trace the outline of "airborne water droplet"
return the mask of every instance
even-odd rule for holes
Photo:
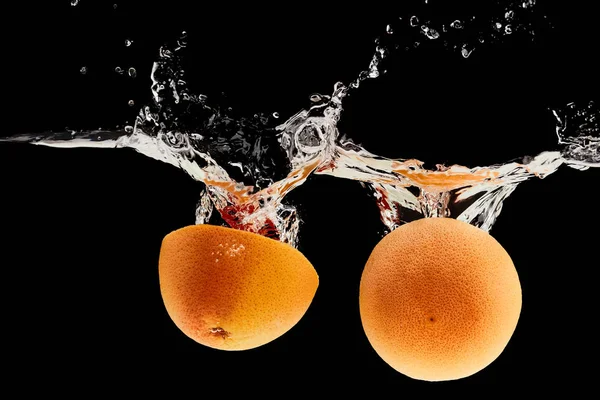
[[[505,19],[507,20],[511,20],[513,18],[514,14],[515,13],[511,10],[510,10],[505,13]]]
[[[430,39],[435,39],[439,38],[440,34],[434,29],[430,28],[426,26],[422,26],[421,28],[425,35]]]
[[[511,34],[512,32],[512,28],[510,24],[508,25],[506,25],[505,28],[505,33],[507,34]]]
[[[71,0],[71,6],[77,6],[79,2],[79,0]]]
[[[273,114],[272,114],[274,118],[279,118],[279,113],[277,112],[273,112]]]
[[[87,72],[87,68],[88,67],[85,66],[81,67],[80,72],[81,74],[85,75]]]
[[[389,24],[386,27],[386,33],[391,34],[393,34],[393,30]]]
[[[129,106],[134,106],[135,103],[134,100],[129,100],[128,103]]]
[[[125,45],[126,47],[130,47],[133,43],[133,41],[129,39],[126,39],[125,41]]]
[[[133,133],[134,129],[133,126],[129,125],[128,124],[125,128],[125,132],[129,134],[132,133]]]
[[[502,28],[502,24],[498,22],[495,24],[495,28],[498,30],[500,30]]]
[[[135,78],[137,74],[137,71],[134,69],[136,68],[130,67],[128,71],[129,76],[133,78]]]
[[[416,16],[412,16],[410,19],[410,24],[412,27],[416,27],[419,23],[419,21],[417,17]]]
[[[120,73],[118,74],[123,74],[124,72],[122,68],[118,66],[115,68],[115,72]]]
[[[472,50],[470,50],[465,46],[462,47],[461,53],[464,58],[468,58],[472,52]]]
[[[463,27],[462,22],[460,20],[456,20],[450,24],[450,28],[451,27],[455,29],[462,29]]]
[[[310,101],[313,102],[317,102],[321,101],[322,98],[321,97],[319,94],[314,94],[310,96]]]

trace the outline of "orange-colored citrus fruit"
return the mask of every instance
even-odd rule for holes
[[[384,237],[373,250],[366,264],[361,278],[359,300],[361,319],[367,338],[379,356],[393,368],[411,378],[429,381],[441,381],[459,379],[475,374],[490,364],[502,353],[514,332],[521,312],[522,298],[520,283],[517,272],[508,253],[494,238],[484,231],[466,223],[450,218],[425,218],[401,226]]]
[[[189,337],[202,344],[213,348],[225,350],[243,350],[258,347],[274,340],[292,328],[303,316],[314,298],[318,285],[318,276],[312,265],[298,250],[287,244],[257,234],[224,227],[207,225],[195,225],[179,229],[166,235],[162,243],[159,260],[159,277],[161,293],[167,312],[178,328]]]

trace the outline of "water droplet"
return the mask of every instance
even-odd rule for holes
[[[125,45],[126,47],[130,47],[133,43],[133,41],[129,39],[126,39],[125,41]]]
[[[115,72],[119,74],[123,74],[124,72],[122,68],[118,66],[115,68]]]
[[[134,129],[133,126],[129,125],[128,124],[125,128],[125,132],[129,134],[132,133],[133,133]]]
[[[136,72],[135,68],[131,67],[128,70],[128,75],[133,78],[135,78],[137,74],[137,70]]]
[[[460,20],[456,20],[450,24],[450,28],[451,27],[455,29],[462,29],[463,27],[462,22]]]
[[[160,57],[163,58],[171,58],[172,56],[172,52],[168,49],[163,46],[161,46],[159,50]]]
[[[417,17],[416,16],[412,16],[410,19],[410,24],[412,27],[416,27],[419,23],[419,21]]]
[[[425,35],[430,39],[435,39],[439,38],[440,34],[434,29],[429,28],[425,26],[422,26],[422,29]]]
[[[322,98],[321,95],[317,94],[314,94],[310,96],[310,101],[312,102],[316,102],[314,103],[321,101]]]
[[[201,102],[205,102],[207,99],[207,95],[203,94],[199,94],[201,95],[198,95],[198,100]]]
[[[505,13],[505,19],[507,20],[511,20],[514,16],[514,12],[511,10],[510,10]]]
[[[275,118],[279,118],[279,113],[277,112],[273,112],[272,116]]]
[[[461,53],[464,58],[468,58],[472,52],[473,51],[472,49],[470,50],[465,46],[462,47]]]
[[[498,30],[500,30],[502,28],[502,24],[498,22],[495,24],[495,28]]]
[[[479,39],[478,39],[480,43],[484,43],[485,40],[484,37],[479,37]]]
[[[80,72],[81,74],[85,75],[87,72],[87,68],[88,67],[85,66],[81,67]]]
[[[415,43],[414,41],[414,46],[415,48],[419,46],[420,44],[420,42],[416,41]]]
[[[129,100],[128,103],[129,106],[134,106],[135,104],[134,100]]]
[[[393,30],[389,24],[386,27],[386,33],[391,34],[393,34]]]
[[[79,0],[71,0],[71,6],[77,6],[79,2]]]
[[[509,24],[505,26],[505,33],[507,34],[511,34],[512,32],[512,28],[510,24]]]
[[[117,4],[113,4],[113,9],[117,9],[118,5]]]

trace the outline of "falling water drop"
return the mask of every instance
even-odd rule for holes
[[[130,47],[133,43],[134,42],[130,39],[126,39],[125,41],[125,45],[126,47]]]
[[[133,126],[129,125],[128,124],[125,128],[125,132],[129,134],[133,133],[134,129]]]
[[[88,67],[85,66],[81,67],[80,72],[81,74],[85,75],[87,72],[87,68]]]
[[[419,21],[417,17],[416,16],[412,16],[410,19],[410,24],[412,27],[416,27],[419,23]]]
[[[77,6],[79,2],[79,0],[71,0],[71,6]]]
[[[436,30],[423,25],[421,28],[424,34],[430,39],[435,39],[439,38],[440,34]]]
[[[273,112],[272,116],[275,118],[279,118],[279,113],[277,112]]]
[[[118,66],[115,68],[115,72],[119,74],[123,74],[124,72],[122,68]]]
[[[129,106],[134,106],[135,104],[134,100],[129,100],[128,103]]]
[[[505,26],[505,33],[507,34],[511,34],[512,32],[512,28],[510,24],[509,24]]]
[[[459,20],[455,20],[450,24],[450,28],[451,27],[455,29],[462,29],[463,27],[463,25],[461,21]]]
[[[317,94],[314,94],[310,96],[310,101],[312,102],[316,102],[314,103],[321,101],[322,98],[321,95]]]
[[[137,74],[137,70],[136,72],[135,68],[131,67],[128,70],[128,75],[133,78],[135,78]]]
[[[391,34],[393,34],[393,30],[389,24],[386,27],[386,33]]]
[[[468,58],[469,57],[473,50],[471,49],[470,51],[465,44],[462,48],[461,53],[464,58]]]

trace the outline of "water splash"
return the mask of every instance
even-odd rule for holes
[[[565,145],[562,156],[570,161],[570,166],[579,169],[584,170],[590,167],[597,167],[600,162],[600,154],[598,149],[600,148],[600,118],[599,107],[594,101],[590,101],[586,106],[579,106],[574,102],[567,104],[564,108],[552,111],[557,121],[556,132],[560,144]]]
[[[402,48],[397,39],[400,32],[412,29],[413,35],[401,36],[413,40],[415,33],[433,43],[453,33],[470,31],[477,43],[493,41],[495,35],[505,35],[508,20],[514,33],[524,24],[520,16],[523,10],[530,10],[536,2],[526,1],[516,7],[500,12],[502,22],[489,18],[485,24],[487,30],[473,30],[473,18],[453,19],[437,27],[429,20],[413,16],[398,27],[387,25],[385,38],[378,39],[374,56],[366,69],[347,85],[337,82],[331,95],[312,94],[309,106],[279,124],[279,113],[257,114],[251,117],[240,116],[222,99],[213,99],[203,94],[194,94],[189,90],[180,57],[187,44],[187,33],[183,31],[173,45],[161,47],[151,73],[152,104],[141,107],[134,123],[120,130],[102,130],[47,132],[42,134],[13,136],[0,141],[23,142],[54,147],[128,148],[181,169],[195,180],[204,183],[196,209],[196,223],[209,223],[216,213],[228,226],[261,234],[296,246],[300,220],[294,207],[284,202],[285,196],[314,173],[359,181],[373,197],[380,211],[381,220],[390,231],[407,222],[424,217],[454,217],[489,231],[501,211],[503,202],[520,183],[532,177],[543,178],[554,172],[563,164],[581,170],[600,166],[600,135],[598,106],[593,102],[583,105],[570,103],[564,109],[552,110],[556,118],[559,149],[499,165],[475,167],[437,165],[435,171],[423,168],[424,163],[414,159],[389,159],[371,153],[341,135],[338,129],[343,100],[365,80],[379,77],[383,60],[390,54]],[[477,45],[460,36],[452,46],[449,38],[443,46],[454,49],[459,42],[462,57],[468,57]]]

